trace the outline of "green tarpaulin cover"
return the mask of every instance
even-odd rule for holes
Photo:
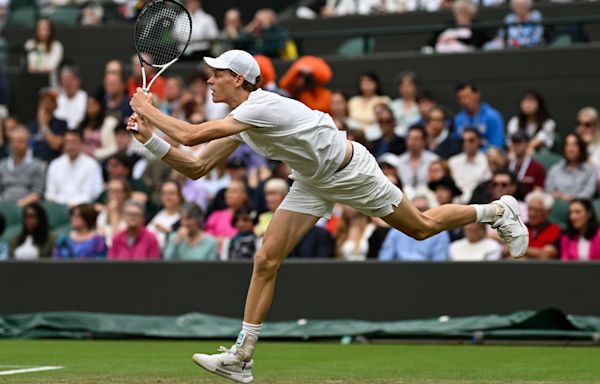
[[[600,339],[600,317],[566,315],[559,310],[549,309],[541,311],[522,311],[507,315],[489,315],[451,318],[446,316],[434,319],[375,322],[355,320],[324,320],[302,319],[294,321],[268,322],[262,327],[261,338],[294,338],[301,339],[358,336],[397,338],[462,338],[483,337],[487,339],[572,339],[582,340]],[[0,338],[118,338],[139,337],[162,338],[235,338],[240,330],[241,320],[198,313],[192,313],[179,316],[155,316],[112,314],[83,312],[46,312],[38,313],[0,316]]]

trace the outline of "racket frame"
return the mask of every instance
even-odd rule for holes
[[[157,65],[150,63],[144,60],[142,55],[139,50],[135,36],[136,34],[137,20],[136,23],[136,27],[134,27],[134,43],[136,51],[140,64],[142,76],[142,91],[147,94],[155,80],[169,67],[181,58],[188,46],[191,40],[192,26],[192,20],[189,11],[180,2],[173,0],[154,0],[146,5],[140,12],[138,19],[143,15],[148,8],[157,3],[162,2],[166,2],[177,3],[183,11],[182,14],[185,14],[188,18],[190,22],[190,35],[186,42],[184,47],[176,58],[165,64]],[[151,80],[149,84],[147,84],[147,77],[145,72],[144,63],[154,68],[159,70]],[[137,122],[132,129],[133,130],[138,131]]]

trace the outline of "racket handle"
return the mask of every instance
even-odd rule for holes
[[[130,129],[133,131],[139,132],[138,125],[136,122],[133,127]],[[146,94],[148,94],[149,90],[144,88],[143,91]],[[134,114],[137,118],[137,115],[134,111]]]
[[[137,121],[132,128],[130,130],[134,131],[139,132]],[[134,111],[134,114],[137,118],[137,115]]]

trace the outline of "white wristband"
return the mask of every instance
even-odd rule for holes
[[[152,135],[152,136],[144,145],[152,154],[159,158],[163,158],[169,151],[171,147],[166,141],[155,134]]]

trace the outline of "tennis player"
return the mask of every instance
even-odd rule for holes
[[[132,133],[154,154],[181,173],[194,179],[204,176],[217,164],[226,158],[243,142],[267,158],[282,161],[292,169],[290,176],[294,181],[290,191],[275,213],[265,234],[262,246],[255,255],[253,272],[247,297],[242,329],[234,345],[230,348],[221,347],[219,354],[193,354],[193,361],[205,369],[238,382],[247,383],[252,382],[252,357],[263,322],[272,301],[277,271],[287,255],[320,218],[329,216],[336,202],[348,205],[367,215],[380,217],[391,226],[418,240],[425,239],[442,231],[476,222],[491,224],[506,242],[513,257],[523,257],[528,243],[528,232],[520,217],[517,202],[512,196],[503,196],[500,200],[484,205],[443,205],[421,213],[403,196],[402,192],[385,177],[373,156],[361,144],[347,140],[345,132],[337,130],[330,115],[310,109],[300,102],[259,89],[260,71],[257,63],[249,53],[239,50],[230,50],[215,58],[204,57],[206,64],[213,69],[208,83],[214,101],[227,103],[232,111],[226,118],[195,125],[167,116],[151,105],[149,96],[139,89],[130,102],[137,115],[130,118],[129,129],[137,122],[140,130]],[[171,146],[152,132],[154,126],[158,128],[176,141],[189,146],[208,143],[198,158]]]

